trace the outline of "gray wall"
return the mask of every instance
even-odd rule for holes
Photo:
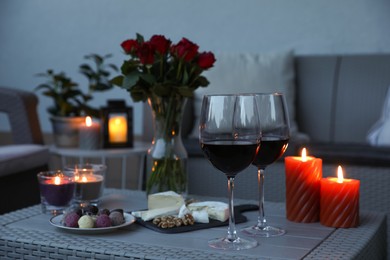
[[[104,54],[112,53],[115,57],[111,60],[119,66],[124,58],[119,45],[124,40],[134,36],[137,31],[149,38],[153,34],[164,34],[176,43],[182,36],[187,37],[200,45],[201,50],[265,52],[293,48],[297,54],[377,53],[390,52],[390,34],[388,30],[390,23],[390,0],[294,0],[246,0],[242,1],[232,0],[168,0],[164,1],[160,0],[66,0],[0,0],[0,85],[31,90],[43,80],[33,75],[49,68],[65,72],[82,85],[88,83],[77,71],[85,54],[94,53]],[[93,104],[104,105],[107,98],[126,98],[129,105],[133,105],[135,109],[135,134],[141,134],[142,104],[133,104],[125,91],[118,88],[104,94],[96,94]],[[39,110],[41,125],[44,132],[52,132],[46,109],[51,100],[40,96]],[[0,115],[0,131],[9,129],[8,121],[4,115]]]

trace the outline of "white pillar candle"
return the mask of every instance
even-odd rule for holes
[[[79,148],[82,149],[89,150],[100,149],[101,145],[101,127],[99,123],[97,122],[92,121],[91,117],[87,116],[85,122],[80,126],[79,131]]]

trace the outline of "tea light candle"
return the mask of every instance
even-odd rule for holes
[[[103,183],[104,177],[101,175],[92,174],[90,170],[88,171],[80,174],[76,174],[75,176],[76,188],[76,194],[75,196],[77,200],[86,201],[97,200],[102,195]]]
[[[127,121],[125,116],[114,116],[109,119],[108,125],[109,139],[110,144],[111,143],[123,143],[127,142]]]
[[[58,175],[52,176],[43,176],[41,178],[38,174],[40,190],[41,197],[42,195],[48,204],[55,206],[64,206],[68,205],[71,200],[73,196],[74,190],[74,182],[67,176],[63,176],[59,171]]]
[[[101,128],[99,123],[97,122],[93,122],[91,117],[87,116],[84,124],[81,125],[79,129],[79,148],[88,150],[99,149],[100,147],[100,142]]]
[[[321,224],[331,227],[344,228],[357,227],[359,224],[359,193],[360,181],[353,179],[344,179],[341,165],[338,168],[338,177],[329,177],[321,180],[321,203],[320,220]]]
[[[322,159],[316,158],[311,156],[307,156],[306,152],[306,148],[303,148],[301,157],[289,156],[285,158],[286,184],[286,216],[288,220],[296,222],[302,222],[307,223],[319,221],[320,201],[320,183],[322,176]]]

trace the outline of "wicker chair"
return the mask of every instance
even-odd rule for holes
[[[37,109],[38,100],[35,94],[31,92],[15,89],[0,87],[0,112],[5,113],[8,117],[11,128],[12,136],[12,144],[8,145],[0,146],[0,196],[1,200],[0,207],[0,214],[1,214],[35,204],[40,203],[39,188],[36,175],[39,171],[48,170],[49,155],[48,148],[43,145],[43,138],[37,113]]]

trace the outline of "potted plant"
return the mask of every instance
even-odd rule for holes
[[[92,60],[94,64],[94,67],[91,67],[88,63],[81,64],[79,68],[79,72],[85,76],[88,80],[88,93],[91,97],[94,92],[101,92],[106,91],[114,87],[109,78],[112,71],[118,72],[117,66],[113,64],[106,64],[105,61],[113,55],[109,54],[102,56],[95,54],[91,54],[83,57],[88,60]],[[85,112],[89,115],[96,117],[100,116],[99,110],[87,104],[88,99],[82,107]]]
[[[111,64],[105,65],[105,59],[111,57],[111,55],[100,56],[96,54],[85,55],[85,59],[93,59],[95,66],[94,68],[87,64],[80,65],[80,73],[87,77],[88,81],[88,93],[84,93],[77,83],[67,76],[64,72],[56,73],[50,69],[43,73],[38,74],[38,76],[44,77],[48,80],[46,82],[37,86],[35,90],[42,90],[42,94],[53,99],[53,105],[48,108],[52,124],[55,144],[60,147],[78,147],[78,131],[80,124],[84,122],[86,114],[95,117],[99,117],[99,110],[89,105],[88,102],[93,99],[92,92],[99,91],[105,91],[113,87],[109,79],[110,73],[109,69],[117,71],[116,65]]]
[[[52,70],[47,70],[47,72],[38,74],[38,76],[47,78],[46,82],[37,86],[35,90],[42,90],[42,94],[53,99],[53,105],[49,106],[47,110],[51,116],[50,120],[52,124],[55,144],[60,147],[76,147],[78,144],[78,126],[84,121],[84,117],[82,117],[82,105],[92,97],[85,94],[78,88],[78,84],[72,81],[64,72],[56,73]]]

